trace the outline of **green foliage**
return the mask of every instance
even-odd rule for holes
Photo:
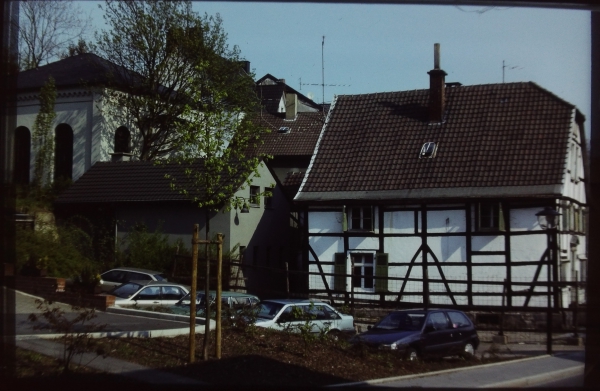
[[[54,146],[54,139],[52,133],[52,124],[56,116],[54,108],[56,97],[56,91],[54,79],[51,76],[41,89],[39,98],[40,104],[40,108],[33,127],[33,146],[36,153],[34,171],[33,185],[34,189],[41,191],[42,187],[51,184],[52,165]]]
[[[40,314],[33,313],[29,315],[28,320],[34,323],[33,329],[42,329],[49,327],[62,335],[63,349],[63,355],[62,364],[63,372],[70,372],[72,361],[75,356],[94,349],[97,345],[94,339],[90,338],[90,333],[103,330],[106,326],[92,323],[89,322],[97,317],[93,308],[90,309],[75,305],[71,306],[71,312],[67,318],[65,311],[61,309],[59,305],[53,305],[52,301],[36,299],[36,306]],[[96,351],[98,357],[104,353],[98,348]],[[47,324],[40,324],[40,320],[45,320]],[[71,314],[75,314],[74,318]]]
[[[174,257],[178,250],[184,248],[183,242],[180,240],[175,243],[170,243],[167,235],[163,233],[159,225],[154,232],[149,232],[147,226],[143,224],[136,224],[126,236],[121,243],[121,247],[126,249],[120,255],[121,264],[131,267],[145,268],[165,272],[169,272],[172,268]]]
[[[306,347],[318,340],[324,340],[329,330],[328,326],[322,328],[315,325],[313,321],[316,319],[316,315],[311,312],[315,307],[315,305],[312,301],[306,310],[303,306],[292,306],[289,318],[280,319],[280,323],[287,322],[283,328],[284,332],[299,333],[304,342]],[[319,329],[315,333],[315,328]]]
[[[34,230],[18,228],[16,234],[16,258],[18,271],[22,274],[32,274],[40,270],[45,270],[49,276],[62,277],[77,276],[86,265],[91,266],[93,253],[91,238],[82,230],[69,223],[56,226],[49,222],[45,223],[39,217]]]

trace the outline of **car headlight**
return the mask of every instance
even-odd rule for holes
[[[397,344],[395,343],[391,343],[393,344],[382,344],[378,347],[382,350],[396,350],[397,348]]]

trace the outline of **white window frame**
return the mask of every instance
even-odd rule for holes
[[[360,286],[354,286],[354,292],[375,292],[375,280],[376,266],[377,259],[375,251],[367,250],[355,250],[350,252],[349,250],[347,260],[348,265],[347,269],[350,275],[347,281],[347,287],[351,289],[352,285],[352,281],[354,270],[353,265],[355,269],[358,265],[352,262],[353,257],[358,256],[363,256],[363,261],[358,264],[361,269],[361,276],[360,278],[361,282]],[[364,287],[365,274],[364,273],[365,267],[369,267],[372,265],[371,283],[372,287]],[[364,256],[370,256],[372,260],[371,264],[364,262]]]

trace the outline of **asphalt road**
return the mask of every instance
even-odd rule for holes
[[[183,318],[179,320],[153,318],[135,315],[135,311],[123,311],[119,313],[96,311],[96,317],[86,324],[91,325],[102,326],[102,330],[94,330],[98,337],[108,336],[115,337],[145,337],[170,336],[189,333],[189,318]],[[16,296],[15,315],[16,339],[35,338],[49,338],[57,335],[57,331],[50,329],[47,321],[40,317],[41,312],[35,303],[36,297],[17,291]],[[64,318],[70,320],[77,316],[69,304],[53,303],[52,307],[64,311]],[[203,319],[198,319],[196,331],[202,333],[204,329]],[[38,314],[38,319],[35,323],[28,319],[31,314]],[[83,327],[79,325],[72,331],[82,331]]]

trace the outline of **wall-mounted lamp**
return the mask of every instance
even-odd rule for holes
[[[249,213],[249,209],[247,201],[244,197],[240,197],[238,196],[235,201],[235,208],[237,209],[239,208],[240,209],[240,213]]]
[[[562,215],[554,209],[550,207],[545,207],[545,209],[537,213],[536,214],[540,226],[543,230],[556,228],[558,221],[558,215]]]

